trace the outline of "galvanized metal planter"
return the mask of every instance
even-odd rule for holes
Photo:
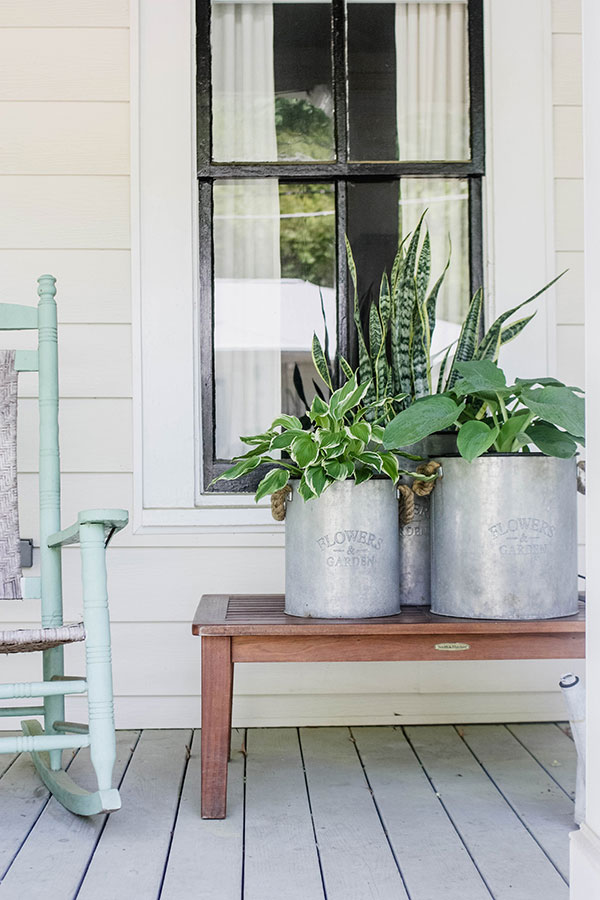
[[[406,525],[400,527],[400,596],[402,605],[419,606],[430,604],[430,575],[431,565],[430,520],[431,496],[415,497],[415,508],[413,521]],[[420,442],[404,449],[409,453],[429,459],[456,451],[456,434],[440,433],[432,435]],[[403,478],[404,483],[408,483],[411,479]]]
[[[576,459],[559,459],[537,454],[489,454],[470,463],[459,457],[443,458],[443,477],[432,495],[432,547],[431,598],[432,612],[440,615],[489,619],[540,619],[573,615],[577,610]]]
[[[292,481],[292,502],[288,501],[286,516],[286,613],[293,616],[328,618],[362,618],[394,615],[400,612],[400,556],[397,494],[393,483],[387,479],[373,479],[357,486],[352,480],[335,483],[319,497],[306,502],[296,493],[297,482]]]

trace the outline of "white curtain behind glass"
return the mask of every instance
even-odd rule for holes
[[[261,432],[281,410],[280,340],[280,269],[278,184],[275,179],[253,180],[220,183],[215,189],[215,369],[216,391],[216,453],[219,458],[230,458],[244,448],[237,436]],[[251,3],[213,3],[212,38],[214,114],[213,154],[215,159],[256,161],[277,159],[274,100],[273,33],[273,4]]]
[[[399,160],[463,160],[469,158],[468,39],[466,2],[443,2],[400,2],[396,4],[397,116]],[[452,262],[438,306],[438,318],[452,322],[461,322],[468,300],[468,225],[466,184],[438,179],[403,179],[401,183],[402,215],[401,222],[404,233],[414,228],[423,209],[429,207],[428,220],[431,234],[433,263],[440,270],[448,254],[448,236],[452,241]]]

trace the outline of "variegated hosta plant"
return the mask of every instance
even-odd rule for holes
[[[436,322],[436,308],[439,294],[451,259],[430,289],[431,261],[431,245],[424,212],[415,230],[401,241],[389,277],[383,273],[378,301],[372,301],[369,309],[367,334],[363,329],[360,314],[356,269],[350,245],[346,240],[348,264],[354,288],[354,317],[358,338],[360,383],[369,385],[365,398],[366,404],[372,404],[384,396],[402,395],[402,399],[394,402],[393,415],[411,405],[414,400],[436,393],[443,393],[453,388],[459,378],[458,363],[474,360],[497,360],[502,346],[517,336],[534,317],[534,313],[510,322],[511,317],[553,285],[560,275],[530,297],[500,315],[482,336],[480,330],[484,293],[479,289],[472,299],[457,342],[447,347],[436,383],[432,382],[433,363],[431,353],[432,340]]]
[[[332,393],[328,403],[317,395],[307,413],[311,427],[306,431],[298,418],[291,415],[279,415],[264,433],[241,438],[251,448],[247,453],[234,459],[234,465],[217,479],[234,480],[265,464],[273,465],[259,483],[255,496],[256,501],[286,486],[291,478],[299,479],[298,491],[305,501],[320,496],[328,487],[337,481],[352,479],[359,484],[375,476],[384,476],[396,484],[402,474],[412,474],[400,469],[397,455],[385,449],[382,442],[384,429],[379,423],[366,421],[369,412],[377,419],[382,408],[399,398],[384,397],[367,405],[364,401],[370,387],[369,382],[359,384],[357,376],[344,360],[344,371],[349,372],[349,377],[343,386]],[[282,450],[287,458],[277,458],[271,454]],[[416,476],[430,481],[433,476]]]

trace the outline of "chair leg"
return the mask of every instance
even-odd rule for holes
[[[81,526],[80,532],[83,590],[84,622],[86,630],[86,660],[88,691],[90,754],[97,778],[99,791],[110,790],[116,753],[111,659],[111,645],[105,559],[104,528],[102,524],[90,523]]]
[[[54,721],[63,721],[65,717],[65,705],[64,694],[44,697],[44,729],[47,734],[55,733],[53,727]],[[60,646],[43,651],[43,675],[44,681],[50,681],[55,677],[64,675],[64,648]],[[57,771],[62,768],[62,750],[50,750],[49,755],[50,770]]]

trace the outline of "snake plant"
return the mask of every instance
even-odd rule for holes
[[[368,312],[366,333],[362,324],[359,304],[356,267],[349,242],[346,238],[347,259],[354,290],[353,314],[358,340],[360,383],[369,385],[364,400],[368,405],[385,396],[402,394],[403,399],[395,402],[395,413],[407,408],[417,399],[436,393],[443,393],[453,388],[459,376],[458,364],[473,360],[497,360],[502,346],[517,336],[534,317],[536,312],[509,322],[510,318],[553,285],[561,275],[556,277],[530,297],[500,315],[481,336],[483,292],[480,288],[472,298],[457,341],[446,349],[436,384],[432,384],[432,368],[431,344],[436,322],[437,299],[450,263],[450,257],[437,279],[430,288],[431,264],[431,244],[424,211],[414,231],[401,240],[389,276],[383,272],[378,299],[371,302]]]

